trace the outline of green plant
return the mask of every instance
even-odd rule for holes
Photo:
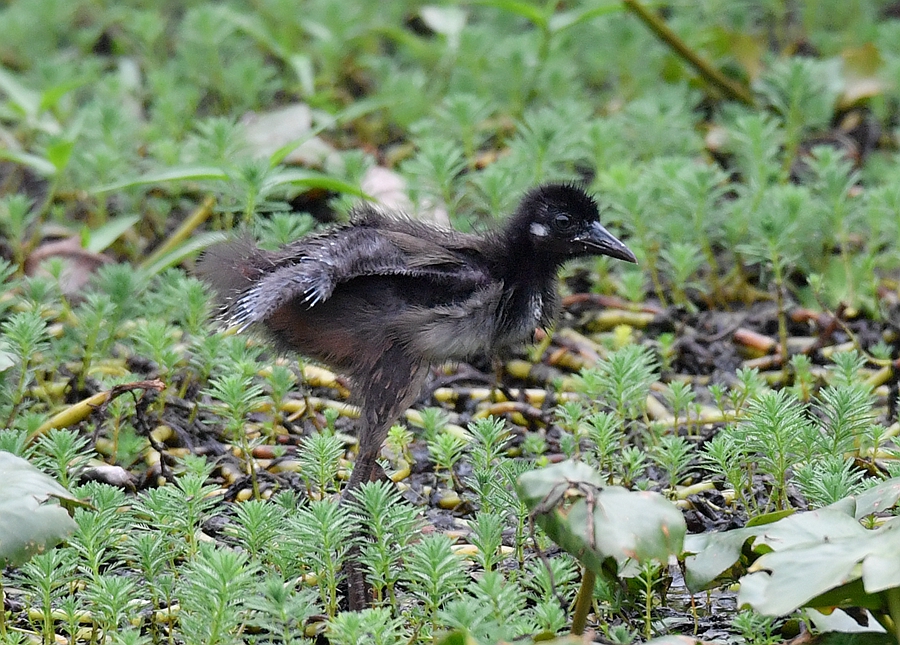
[[[316,576],[322,605],[329,616],[333,616],[337,613],[338,603],[338,582],[343,578],[342,569],[344,561],[355,542],[353,538],[354,532],[357,528],[348,505],[338,505],[329,500],[317,500],[305,505],[289,516],[289,536],[300,544],[306,545],[301,558]]]
[[[338,471],[339,461],[344,453],[342,441],[334,435],[318,432],[304,438],[298,452],[298,459],[301,469],[301,475],[310,491],[315,491],[318,496],[324,497],[327,491],[333,489]]]
[[[582,634],[596,578],[614,579],[632,559],[639,564],[651,561],[667,562],[669,554],[680,553],[686,529],[682,515],[660,496],[644,492],[634,493],[619,487],[603,487],[599,474],[584,464],[577,462],[565,462],[555,466],[523,474],[518,480],[517,491],[531,512],[534,519],[558,545],[578,558],[585,568],[572,622],[572,634]]]
[[[35,362],[41,354],[49,348],[49,340],[47,334],[47,325],[37,309],[17,313],[3,322],[0,328],[0,344],[11,362],[17,366],[18,377],[10,394],[10,404],[6,413],[6,426],[10,425],[22,403],[26,387],[35,369]]]
[[[834,454],[823,456],[816,461],[800,464],[794,469],[793,478],[799,490],[813,508],[827,506],[851,495],[859,493],[863,488],[864,471],[858,470],[852,460]]]
[[[783,155],[782,175],[787,176],[803,136],[811,132],[825,127],[832,115],[839,88],[834,83],[834,68],[828,62],[799,57],[775,61],[766,75],[759,79],[756,90],[762,99],[782,120],[785,134],[785,151]]]
[[[674,418],[673,425],[677,428],[679,417],[683,412],[684,415],[684,421],[686,425],[690,423],[690,407],[694,403],[696,396],[689,383],[677,381],[670,382],[664,394],[667,401],[670,405],[673,411]]]
[[[88,450],[89,441],[73,430],[53,428],[38,439],[33,458],[36,465],[51,470],[65,488],[69,488],[85,467],[90,458]]]
[[[270,439],[274,439],[278,433],[282,431],[284,421],[283,408],[288,394],[296,385],[296,374],[286,366],[281,364],[275,364],[265,375],[269,390],[268,395],[271,400],[272,410],[271,424],[269,429]]]
[[[646,397],[651,383],[656,380],[658,364],[648,348],[638,345],[628,345],[612,353],[594,368],[582,370],[579,374],[579,387],[590,399],[608,402],[621,423],[625,423],[637,417],[644,410]]]
[[[477,514],[471,525],[472,533],[470,541],[477,548],[476,561],[486,571],[491,571],[503,560],[499,549],[502,545],[502,533],[504,526],[504,519],[496,513],[482,512]]]
[[[276,540],[281,531],[281,526],[285,519],[286,514],[281,507],[258,500],[252,499],[234,506],[235,520],[225,528],[225,532],[231,536],[253,557],[259,557],[264,555],[272,542]]]
[[[371,643],[375,645],[391,645],[405,641],[409,636],[403,628],[403,619],[393,616],[389,608],[370,608],[359,612],[343,612],[328,622],[327,633],[329,641],[338,645],[352,645],[363,642]]]
[[[764,195],[769,205],[765,211],[754,213],[751,222],[748,242],[738,245],[739,252],[757,260],[772,271],[773,288],[778,312],[778,333],[780,353],[785,371],[788,359],[786,306],[787,270],[803,256],[803,251],[794,240],[811,241],[814,248],[817,234],[812,228],[815,224],[807,216],[811,199],[807,187],[786,185],[769,188]],[[821,251],[811,250],[810,255]]]
[[[296,585],[286,580],[279,573],[267,573],[259,586],[260,594],[247,597],[247,606],[251,610],[246,623],[263,631],[274,641],[287,645],[303,642],[297,635],[311,616],[319,611],[318,600],[314,591],[310,589],[298,589]]]
[[[469,459],[473,466],[473,473],[464,483],[476,493],[481,509],[490,512],[508,507],[503,506],[503,498],[502,482],[498,482],[497,477],[499,470],[498,464],[510,439],[510,434],[503,419],[489,417],[474,421],[468,428],[472,438],[469,448]]]
[[[531,625],[526,612],[526,604],[528,600],[524,591],[518,584],[506,584],[501,574],[496,571],[486,573],[468,590],[478,602],[479,606],[486,609],[484,613],[485,617],[496,626],[485,640],[511,640],[522,637],[531,631]]]
[[[122,549],[123,555],[129,559],[143,578],[150,607],[152,611],[148,620],[148,631],[153,639],[160,639],[164,629],[165,613],[162,608],[169,608],[174,600],[174,577],[173,572],[183,549],[176,537],[170,532],[157,532],[152,530],[150,525],[138,526],[138,530],[129,531]]]
[[[233,641],[243,628],[249,612],[246,599],[250,594],[257,568],[248,559],[247,555],[229,550],[217,548],[205,544],[200,546],[195,555],[186,565],[185,572],[177,584],[177,592],[180,600],[179,625],[186,642],[195,644]]]
[[[211,407],[226,417],[226,432],[239,441],[241,448],[241,457],[249,475],[255,499],[260,499],[260,493],[255,464],[251,450],[251,443],[247,435],[247,430],[244,425],[247,415],[260,406],[263,400],[263,389],[260,384],[253,382],[252,377],[238,372],[224,375],[210,382],[209,395],[221,402]]]
[[[744,638],[748,645],[774,645],[782,640],[780,636],[775,633],[775,619],[771,617],[763,616],[749,610],[744,610],[737,613],[733,619],[732,624]]]
[[[651,449],[650,454],[651,459],[659,465],[667,473],[669,490],[673,490],[683,474],[687,466],[693,458],[692,447],[685,438],[675,435],[664,435],[656,446]]]
[[[70,539],[69,544],[79,556],[79,571],[95,580],[104,572],[114,569],[113,559],[117,556],[116,537],[133,517],[119,510],[125,505],[125,497],[122,491],[108,486],[90,485],[82,488],[79,493],[87,493],[92,501],[93,509],[76,509],[74,516],[77,528]]]
[[[566,632],[581,581],[580,562],[528,525],[528,508],[510,487],[533,459],[546,466],[563,455],[579,456],[598,470],[599,483],[688,494],[694,519],[738,528],[711,535],[685,566],[690,586],[710,574],[711,619],[737,639],[772,645],[782,618],[724,611],[718,586],[745,576],[740,601],[768,611],[797,589],[819,593],[816,603],[866,608],[894,634],[892,483],[880,479],[898,473],[895,417],[897,284],[900,268],[900,175],[893,144],[900,100],[900,25],[884,2],[826,0],[804,3],[682,2],[654,8],[638,0],[558,3],[493,0],[433,5],[324,0],[255,2],[101,3],[82,0],[4,3],[0,19],[0,449],[30,460],[65,486],[20,463],[0,486],[0,541],[0,643],[69,641],[137,645],[182,642],[309,643],[316,639],[410,643],[536,641]],[[529,375],[502,379],[544,415],[528,415],[529,425],[480,419],[459,439],[446,416],[482,417],[481,393],[448,378],[455,394],[425,412],[424,444],[400,425],[390,431],[387,448],[413,475],[396,485],[369,486],[345,511],[334,511],[345,425],[330,389],[313,389],[307,402],[325,426],[313,435],[289,395],[297,373],[252,336],[211,333],[212,305],[191,273],[194,256],[240,223],[270,248],[288,242],[328,221],[343,222],[367,190],[388,203],[390,182],[420,210],[442,205],[461,231],[487,229],[536,181],[581,181],[598,197],[605,227],[629,235],[640,264],[582,263],[564,272],[564,320]],[[668,577],[651,559],[601,574],[590,590],[590,626],[609,643],[635,643],[649,615],[656,629]],[[375,592],[375,610],[354,616],[340,612],[342,564],[356,545],[361,569]],[[778,336],[779,353],[735,372],[733,325]],[[439,483],[463,500],[448,517],[426,494],[422,445],[429,446]],[[161,395],[135,390],[66,418],[90,394],[116,391],[159,376],[168,385]],[[562,484],[561,513],[586,502],[587,488]],[[78,481],[122,475],[125,467],[140,492]],[[422,533],[450,534],[459,544],[431,537],[429,558],[410,556]],[[294,115],[259,138],[254,126],[281,113]],[[256,486],[259,498],[232,504],[248,492],[232,457]],[[672,633],[685,632],[682,607],[670,602]],[[75,251],[39,262],[63,238]],[[237,597],[231,596],[222,572],[234,573]],[[857,511],[834,518],[852,499]]]
[[[444,534],[425,535],[419,542],[412,545],[405,560],[406,566],[403,576],[409,586],[410,593],[422,603],[423,621],[433,626],[437,623],[438,611],[449,600],[460,593],[465,581],[465,575],[459,557],[453,553],[450,541]]]
[[[172,558],[184,551],[188,556],[194,555],[199,547],[197,536],[200,525],[207,520],[216,500],[209,495],[217,488],[207,482],[213,467],[205,459],[191,456],[183,460],[187,470],[175,481],[173,486],[168,486],[147,490],[136,501],[134,506],[136,518],[148,525],[164,529],[168,538],[168,546],[172,551]]]
[[[54,603],[67,595],[69,585],[75,577],[75,553],[69,550],[54,549],[44,553],[38,554],[21,565],[18,574],[21,585],[37,610],[42,642],[46,645],[54,644]],[[5,621],[1,621],[5,625]]]
[[[731,425],[723,428],[703,447],[701,458],[704,464],[716,475],[722,478],[730,487],[742,507],[752,514],[756,513],[756,499],[752,492],[752,473],[748,466],[749,457],[746,445],[740,436],[737,426]]]
[[[435,469],[440,472],[447,485],[452,485],[455,479],[454,467],[463,455],[466,448],[466,442],[461,439],[457,436],[446,432],[444,432],[436,436],[434,440],[428,442],[428,450],[435,464]]]
[[[419,423],[422,429],[424,439],[428,442],[434,442],[442,432],[449,421],[449,417],[444,409],[437,407],[429,407],[422,410]]]
[[[90,293],[83,304],[74,313],[80,324],[76,327],[77,331],[81,332],[78,344],[83,346],[82,363],[78,378],[77,388],[83,390],[94,359],[96,355],[105,355],[115,338],[115,327],[111,328],[109,324],[114,312],[114,305],[111,299],[104,294]]]
[[[418,511],[400,498],[396,488],[389,484],[373,483],[362,486],[352,503],[360,525],[365,526],[368,538],[361,547],[360,560],[368,569],[367,578],[372,584],[375,602],[389,602],[392,607],[398,607],[396,588],[402,577],[401,564],[407,555],[416,536],[420,520]]]
[[[109,573],[101,573],[93,577],[85,591],[85,599],[91,608],[96,629],[104,635],[117,633],[125,626],[128,614],[126,610],[133,603],[137,589],[136,581],[122,576]]]
[[[686,581],[690,589],[696,591],[715,584],[720,577],[727,577],[729,568],[736,565],[737,575],[748,572],[742,577],[738,605],[747,606],[766,616],[784,616],[800,608],[866,607],[894,638],[899,639],[896,601],[900,580],[896,568],[887,564],[896,560],[894,534],[900,525],[893,517],[874,530],[863,528],[859,521],[878,510],[895,506],[900,492],[896,480],[888,480],[880,485],[821,509],[787,516],[783,513],[761,518],[758,522],[741,529],[691,537],[685,544]]]
[[[588,437],[592,445],[590,453],[592,457],[592,462],[600,472],[612,473],[614,464],[612,458],[616,450],[620,449],[625,442],[625,437],[620,420],[611,413],[603,412],[596,412],[587,417]]]

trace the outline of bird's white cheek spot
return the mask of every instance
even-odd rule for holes
[[[529,230],[533,236],[538,237],[547,237],[548,233],[548,229],[542,224],[534,222],[530,224]]]

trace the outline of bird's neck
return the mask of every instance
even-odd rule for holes
[[[556,302],[556,272],[560,263],[536,251],[528,236],[517,235],[507,230],[504,235],[493,238],[487,254],[491,259],[492,275],[503,283],[504,295],[498,314],[498,326],[491,344],[496,347],[511,346],[530,340],[536,327],[545,326],[549,321]]]
[[[512,230],[508,229],[500,236],[494,240],[495,252],[493,256],[497,262],[495,270],[497,276],[501,278],[506,285],[528,292],[541,292],[555,284],[557,272],[562,263],[560,259],[538,252],[533,245],[531,236],[523,231],[520,226]]]

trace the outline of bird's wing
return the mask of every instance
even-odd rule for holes
[[[412,347],[414,353],[432,362],[443,362],[449,360],[467,360],[474,356],[489,353],[494,349],[497,323],[504,294],[504,282],[494,281],[481,286],[470,293],[466,298],[442,305],[429,307],[413,306],[392,321],[398,331],[397,336]]]
[[[316,236],[306,238],[269,257],[269,265],[259,262],[254,265],[260,274],[251,278],[247,287],[238,293],[227,306],[226,318],[230,324],[243,328],[253,323],[266,320],[274,311],[291,301],[298,299],[309,308],[327,300],[340,284],[365,276],[410,276],[434,282],[438,289],[452,284],[454,291],[477,289],[489,281],[489,275],[474,250],[471,257],[447,249],[438,243],[403,231],[377,229],[361,226],[350,226]]]

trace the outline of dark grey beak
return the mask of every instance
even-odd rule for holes
[[[575,240],[583,244],[591,254],[599,255],[603,255],[633,263],[637,263],[637,259],[633,252],[623,243],[615,237],[598,222],[594,221],[591,225],[590,230]]]

